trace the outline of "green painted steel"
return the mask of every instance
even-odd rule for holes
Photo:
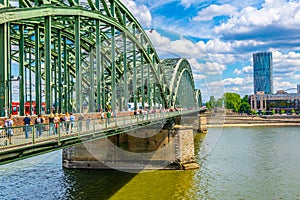
[[[81,31],[80,26],[80,16],[75,16],[75,57],[76,75],[76,111],[80,113],[82,112],[82,70],[81,62],[82,64],[81,55],[81,44],[80,46],[81,40],[80,41],[81,36],[80,31]],[[68,100],[73,99],[69,96]],[[67,93],[69,94],[73,91],[72,90]],[[69,109],[68,111],[70,112],[71,110]],[[68,78],[70,77],[68,74]],[[71,82],[69,81],[68,81],[69,83]]]
[[[101,91],[102,83],[102,78],[101,71],[102,73],[101,57],[101,43],[100,26],[100,20],[96,20],[96,56],[96,71],[97,89],[96,93],[97,95],[97,109],[98,111],[101,106],[103,109],[101,101],[102,89]],[[97,4],[97,8],[99,8],[99,4]]]
[[[10,102],[15,101],[20,101],[20,114],[24,115],[24,104],[29,94],[31,103],[36,102],[36,114],[47,114],[52,111],[60,113],[69,112],[80,113],[111,109],[115,111],[127,110],[130,102],[135,109],[149,107],[149,109],[155,109],[171,107],[196,107],[201,106],[199,92],[195,88],[192,71],[188,61],[182,58],[160,60],[147,34],[135,18],[119,0],[89,0],[85,2],[77,0],[62,1],[64,0],[42,1],[22,0],[14,3],[14,7],[9,7],[9,2],[5,0],[0,0],[4,7],[0,8],[0,110],[3,116],[5,107],[10,107]],[[17,83],[10,80],[11,64],[18,66],[20,79],[19,84],[19,100],[12,94],[12,84]],[[35,83],[34,89],[28,85],[31,81]],[[41,106],[46,104],[46,110]],[[30,75],[34,73],[34,79]],[[30,57],[28,62],[26,56]]]
[[[63,99],[62,96],[63,88],[61,87],[62,85],[62,45],[61,30],[58,30],[57,33],[57,42],[58,42],[57,46],[58,50],[57,48],[58,55],[57,60],[58,61],[57,70],[55,71],[56,77],[58,77],[59,78],[55,81],[56,87],[56,92],[58,92],[58,98],[55,102],[55,110],[56,113],[61,113],[62,111],[62,103]]]
[[[7,109],[8,103],[7,98],[8,100],[8,92],[7,94],[8,88],[8,84],[9,86],[7,74],[8,72],[8,57],[7,59],[8,53],[8,43],[7,45],[8,39],[8,35],[7,31],[8,27],[7,24],[0,24],[0,108],[1,116],[5,116],[5,109]]]
[[[36,109],[36,114],[40,114],[41,112],[41,100],[40,96],[41,86],[41,65],[40,46],[40,33],[39,26],[37,25],[35,25],[35,35],[34,33],[35,39],[35,49],[34,53],[35,59],[35,91]]]
[[[44,38],[45,36],[44,47],[45,61],[44,65],[45,81],[45,94],[42,95],[45,95],[46,111],[47,114],[51,114],[50,113],[52,106],[52,93],[51,89],[52,79],[51,72],[52,74],[51,52],[51,18],[50,16],[46,16],[44,20],[45,21],[45,25]]]
[[[24,72],[25,68],[24,62],[25,56],[24,54],[25,50],[24,33],[24,27],[23,25],[19,25],[19,35],[20,39],[19,46],[19,74],[21,78],[19,81],[19,94],[20,104],[19,111],[20,115],[24,115],[24,100],[25,102],[24,95],[24,88],[25,80],[24,82],[25,74]]]

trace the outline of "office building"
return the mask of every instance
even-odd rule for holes
[[[253,62],[254,82],[254,94],[257,94],[257,92],[263,92],[266,94],[272,94],[273,92],[273,66],[272,53],[270,52],[260,52],[258,53],[254,53],[253,56]]]
[[[300,113],[300,93],[293,93],[281,92],[281,91],[274,94],[268,94],[260,93],[254,94],[249,96],[250,106],[251,104],[251,110],[262,111],[273,111],[276,113],[281,113],[279,112],[283,111],[286,113],[291,113],[293,112]]]

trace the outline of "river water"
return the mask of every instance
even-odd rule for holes
[[[0,166],[0,199],[87,199],[124,199],[128,200],[133,199],[248,199],[300,199],[300,127],[275,127],[273,128],[226,128],[222,129],[210,128],[205,139],[200,135],[196,135],[196,143],[197,161],[201,166],[198,170],[182,171],[152,171],[142,172],[137,174],[117,171],[81,170],[73,170],[63,169],[61,163],[61,150],[36,157]]]

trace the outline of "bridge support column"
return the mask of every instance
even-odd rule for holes
[[[206,114],[204,113],[202,113],[198,115],[199,117],[199,132],[202,133],[207,133],[207,125]]]
[[[176,132],[175,145],[176,160],[176,164],[178,164],[180,169],[194,169],[199,167],[199,165],[195,162],[194,143],[194,135],[193,126],[177,125],[175,125],[174,128]]]
[[[154,128],[145,128],[127,132],[79,145],[74,146],[63,150],[63,166],[67,168],[103,169],[133,170],[162,169],[186,169],[199,168],[198,164],[194,160],[194,141],[193,128],[190,126],[176,126],[176,129],[162,129],[158,127]]]

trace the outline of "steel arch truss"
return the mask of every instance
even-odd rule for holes
[[[0,0],[0,111],[5,107],[10,107],[13,97],[12,93],[14,85],[18,84],[18,95],[20,103],[20,116],[27,112],[24,107],[25,102],[36,102],[37,113],[42,113],[42,101],[46,106],[46,113],[55,112],[93,112],[100,109],[126,110],[128,103],[133,102],[135,108],[158,106],[166,107],[179,105],[186,107],[195,106],[196,99],[186,98],[188,94],[195,96],[192,72],[187,61],[183,59],[173,60],[178,63],[173,69],[165,65],[166,60],[161,62],[151,42],[142,28],[126,7],[116,0],[81,1],[77,0],[22,0],[16,1]],[[22,78],[16,82],[10,75],[17,75]]]
[[[198,103],[196,98],[194,81],[192,71],[190,65],[186,59],[182,58],[176,58],[172,59],[168,59],[162,60],[160,64],[164,70],[165,77],[162,81],[166,87],[165,89],[168,101],[168,107],[176,107],[187,108],[198,107]]]

